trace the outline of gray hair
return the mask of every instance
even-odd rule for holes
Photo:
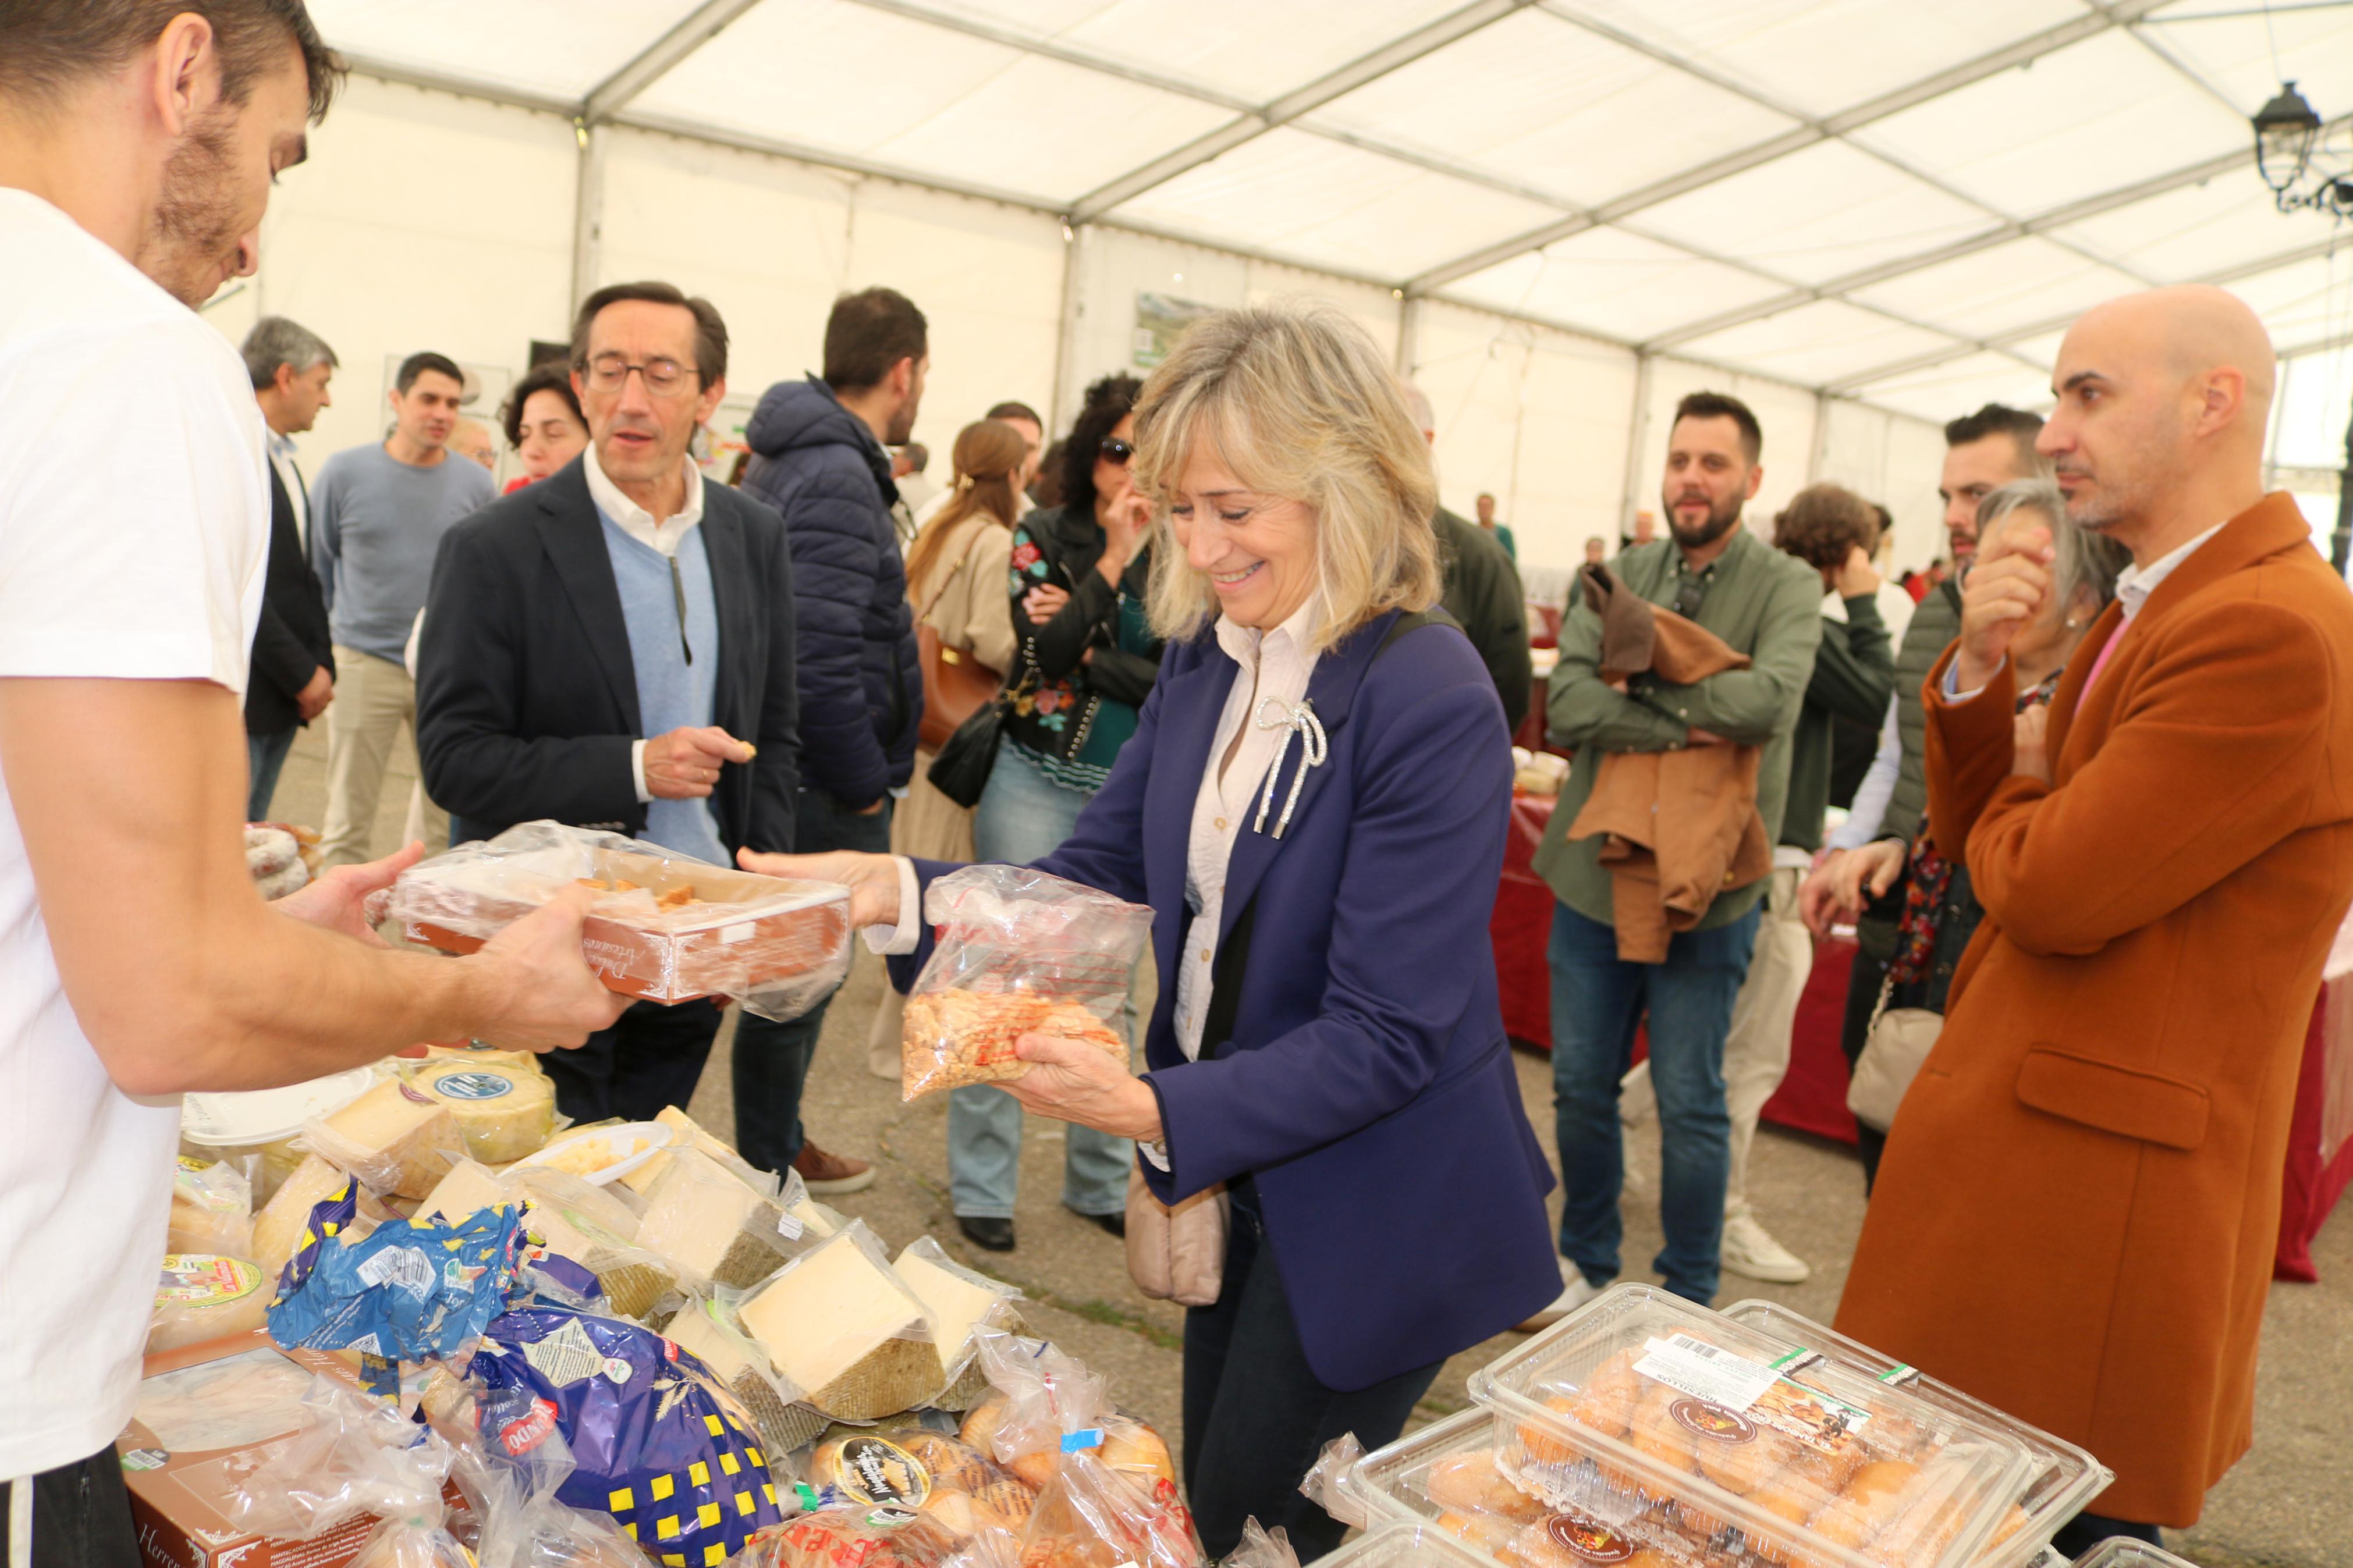
[[[2060,605],[2072,604],[2079,593],[2089,590],[2096,608],[2105,607],[2115,596],[2116,577],[2130,555],[2115,541],[2086,530],[2066,519],[2064,494],[2048,479],[2033,478],[2011,481],[1990,491],[1981,500],[1977,516],[1980,550],[1988,535],[2021,511],[2037,512],[2049,520],[2054,552],[2052,568],[2054,589]]]
[[[269,315],[256,321],[240,348],[253,386],[258,392],[273,384],[280,365],[290,366],[299,375],[323,363],[332,368],[340,363],[331,347],[320,336],[290,319]]]

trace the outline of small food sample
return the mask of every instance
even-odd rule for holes
[[[164,1258],[145,1350],[151,1354],[262,1327],[271,1294],[259,1267],[250,1260],[208,1254],[171,1254]]]
[[[937,1090],[972,1084],[1007,1081],[1023,1077],[1031,1066],[1018,1058],[1014,1047],[1021,1036],[1035,1033],[1075,1040],[1092,1046],[1124,1067],[1128,1047],[1082,1002],[1020,991],[987,993],[951,988],[911,994],[905,1002],[902,1040],[902,1100],[911,1100]]]
[[[807,1404],[839,1420],[869,1421],[914,1407],[936,1396],[945,1380],[923,1304],[892,1272],[872,1236],[861,1223],[852,1222],[849,1228],[805,1253],[738,1307],[738,1318],[746,1331],[766,1350],[780,1373],[800,1388]]]
[[[620,1181],[670,1145],[671,1131],[657,1122],[644,1122],[596,1126],[574,1131],[523,1159],[517,1168],[556,1170],[598,1185]]]

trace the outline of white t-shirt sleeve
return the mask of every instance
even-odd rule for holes
[[[11,359],[0,396],[9,418],[0,428],[0,676],[207,679],[242,694],[265,566],[269,502],[261,419],[227,344],[193,315],[185,322],[60,329]]]

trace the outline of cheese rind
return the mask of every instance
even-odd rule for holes
[[[1013,1287],[986,1279],[952,1262],[936,1242],[926,1236],[904,1247],[893,1267],[898,1275],[924,1306],[936,1352],[951,1386],[942,1394],[943,1408],[960,1408],[982,1391],[987,1380],[976,1375],[973,1352],[973,1333],[983,1325],[1011,1329],[1010,1301],[1019,1294]]]
[[[341,1110],[305,1129],[314,1151],[357,1176],[373,1190],[408,1198],[425,1198],[466,1151],[457,1122],[446,1106],[396,1079],[384,1080]]]
[[[692,1296],[664,1330],[667,1338],[702,1359],[744,1405],[770,1453],[790,1453],[815,1439],[828,1424],[825,1416],[790,1399],[790,1390],[779,1385],[772,1373],[765,1352],[724,1321],[722,1310],[715,1304]]]
[[[768,1353],[782,1375],[803,1391],[806,1402],[837,1419],[870,1421],[923,1403],[940,1392],[945,1376],[923,1304],[891,1269],[881,1249],[862,1222],[853,1221],[846,1230],[802,1255],[737,1308],[744,1328]]]
[[[544,1147],[555,1128],[556,1110],[554,1085],[534,1065],[449,1058],[427,1062],[409,1078],[413,1088],[448,1109],[471,1158],[487,1165],[507,1165]]]
[[[698,1150],[689,1149],[675,1154],[659,1184],[651,1191],[637,1237],[638,1244],[659,1254],[677,1267],[681,1279],[705,1291],[714,1284],[741,1289],[757,1284],[781,1267],[786,1258],[786,1232],[802,1229],[797,1221],[787,1223],[782,1208],[748,1187]]]

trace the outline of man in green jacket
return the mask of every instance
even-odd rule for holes
[[[1647,1009],[1652,1077],[1662,1128],[1662,1218],[1667,1245],[1655,1262],[1671,1291],[1704,1304],[1716,1293],[1728,1161],[1724,1049],[1736,997],[1751,963],[1766,878],[1724,889],[1692,930],[1673,933],[1662,963],[1630,963],[1618,956],[1610,874],[1599,862],[1598,839],[1567,839],[1605,755],[1729,743],[1761,747],[1756,804],[1769,844],[1780,837],[1795,731],[1821,637],[1820,574],[1740,527],[1742,509],[1761,482],[1761,434],[1752,411],[1731,396],[1698,392],[1683,399],[1671,429],[1662,492],[1672,538],[1623,551],[1613,566],[1623,586],[1648,602],[1674,609],[1749,658],[1751,666],[1679,686],[1643,673],[1611,683],[1600,676],[1600,620],[1578,595],[1565,621],[1547,702],[1553,741],[1577,752],[1534,867],[1559,898],[1550,945],[1556,1133],[1564,1181],[1564,1295],[1530,1324],[1551,1321],[1589,1300],[1620,1273],[1621,1152],[1618,1103],[1635,1032]]]

